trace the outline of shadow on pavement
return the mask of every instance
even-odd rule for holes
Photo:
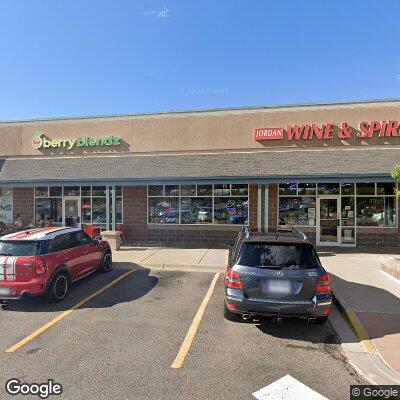
[[[353,310],[366,331],[370,339],[382,338],[388,336],[400,333],[400,299],[396,296],[386,290],[370,285],[347,281],[331,273],[330,273],[333,289],[338,296],[345,301],[348,308]]]
[[[294,340],[307,342],[315,344],[341,344],[340,339],[329,322],[323,324],[309,323],[305,320],[293,319],[287,319],[280,323],[275,322],[273,318],[264,318],[254,322],[259,330],[265,334],[278,338]],[[291,347],[296,345],[290,344]]]
[[[151,291],[158,283],[159,279],[155,276],[150,276],[151,270],[132,263],[124,262],[119,263],[114,263],[113,268],[109,273],[102,273],[96,272],[72,284],[69,295],[60,303],[48,303],[43,296],[3,302],[2,307],[3,311],[26,312],[57,312],[67,310],[116,279],[125,273],[134,269],[132,273],[80,307],[81,309],[88,308],[104,308],[111,307],[117,304],[135,301],[141,298]]]

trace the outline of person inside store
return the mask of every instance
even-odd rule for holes
[[[16,218],[14,222],[14,226],[16,230],[21,230],[23,228],[23,224],[22,219],[20,214],[18,214],[17,213]]]
[[[51,227],[55,226],[53,224],[53,220],[51,216],[48,216],[45,221],[45,225],[43,226],[47,227]]]
[[[40,217],[36,222],[36,225],[40,227],[44,227],[46,222],[45,215],[46,214],[42,213],[41,212]]]

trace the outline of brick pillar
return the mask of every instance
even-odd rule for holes
[[[268,187],[268,197],[269,195],[268,202],[269,207],[268,212],[268,227],[269,231],[273,231],[276,230],[277,225],[278,211],[278,185],[276,184],[270,184]]]
[[[34,188],[13,188],[13,216],[14,222],[18,213],[21,215],[22,221],[24,226],[28,225],[34,218]]]
[[[249,184],[249,202],[248,206],[249,220],[249,227],[252,229],[257,229],[257,220],[258,198],[258,185],[253,184]]]
[[[123,211],[125,235],[127,241],[130,242],[147,240],[147,186],[125,186],[123,189]]]

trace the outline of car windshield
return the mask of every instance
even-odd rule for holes
[[[251,267],[265,267],[285,269],[312,269],[320,267],[313,248],[311,244],[295,244],[291,243],[287,244],[268,244],[244,242],[239,255],[238,264]]]
[[[20,240],[16,241],[6,241],[2,240],[4,241],[0,241],[0,256],[33,256],[37,255],[44,254],[44,241],[24,241]]]

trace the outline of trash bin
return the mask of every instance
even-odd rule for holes
[[[102,239],[108,242],[110,246],[111,250],[115,250],[116,251],[120,250],[120,246],[121,240],[120,235],[121,237],[121,232],[117,231],[102,231],[101,233]]]

